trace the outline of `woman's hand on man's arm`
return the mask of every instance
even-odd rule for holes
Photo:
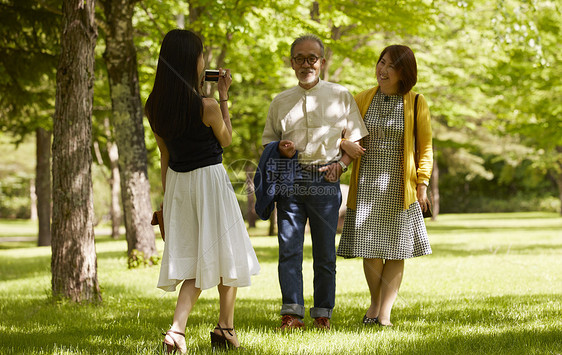
[[[353,142],[343,138],[340,144],[340,148],[353,160],[354,160],[360,157],[365,154],[366,149],[361,146],[359,142],[360,141]]]

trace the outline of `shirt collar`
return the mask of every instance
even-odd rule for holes
[[[307,90],[298,85],[296,86],[298,87],[300,92],[304,94],[313,92],[317,90],[322,86],[324,85],[324,81],[323,80],[319,78],[319,80],[317,84],[313,87],[312,88]]]

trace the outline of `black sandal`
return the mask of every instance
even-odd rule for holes
[[[365,316],[363,318],[362,323],[365,325],[369,325],[380,324],[378,318],[379,317],[371,318],[367,317],[366,313]]]
[[[173,344],[166,342],[166,337],[162,343],[162,352],[169,354],[171,353],[174,354],[179,350],[180,354],[182,352],[174,338],[170,335],[173,341]],[[185,334],[177,331],[172,330],[168,330],[166,333],[162,333],[165,337],[169,334],[167,333],[172,333],[180,335],[184,337],[185,339]]]
[[[226,337],[225,330],[231,337],[235,336],[230,332],[235,330],[232,328],[222,328],[218,323],[214,330],[220,330],[221,334],[217,334],[214,332],[210,332],[211,340],[211,344],[213,348],[219,347],[219,348],[239,350],[243,350],[244,348],[240,346],[236,347],[233,342]]]

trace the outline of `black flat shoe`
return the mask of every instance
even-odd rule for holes
[[[363,318],[362,323],[365,325],[369,325],[380,324],[378,318],[379,317],[371,318],[367,317],[367,315],[366,314]]]

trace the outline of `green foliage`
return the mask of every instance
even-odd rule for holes
[[[555,1],[527,2],[503,1],[498,6],[496,19],[497,27],[498,47],[502,49],[503,55],[495,64],[490,72],[496,96],[494,112],[499,116],[494,125],[502,132],[518,136],[523,143],[534,148],[540,153],[537,165],[561,174],[562,158],[562,100],[562,54],[559,50],[559,35],[562,30],[562,14],[559,3]]]
[[[443,215],[438,222],[427,222],[434,255],[407,260],[402,285],[393,310],[394,329],[363,326],[360,322],[369,303],[368,288],[364,279],[361,259],[338,259],[336,306],[332,317],[333,329],[330,333],[313,330],[311,318],[305,317],[307,329],[301,332],[279,333],[281,297],[277,278],[277,239],[249,232],[261,266],[261,274],[253,278],[251,287],[238,289],[235,319],[237,333],[248,354],[559,354],[562,346],[559,335],[562,324],[559,297],[562,248],[558,238],[562,220],[554,213],[513,213],[509,214],[479,214]],[[126,241],[112,241],[109,237],[96,237],[98,276],[103,292],[104,304],[75,305],[68,302],[53,302],[50,297],[50,248],[35,247],[4,249],[9,243],[1,243],[6,225],[0,221],[0,273],[3,279],[0,294],[0,354],[154,354],[163,341],[160,333],[170,327],[178,294],[157,290],[158,268],[127,269]],[[218,291],[211,289],[203,292],[190,315],[186,331],[189,354],[211,353],[209,332],[216,324],[219,312]],[[307,234],[304,258],[304,294],[307,307],[313,304],[312,252],[310,238]],[[162,250],[163,245],[160,240],[157,247]]]
[[[0,6],[0,130],[9,132],[20,140],[38,127],[51,128],[51,117],[54,113],[55,83],[55,75],[58,62],[59,46],[59,35],[61,15],[59,2],[48,0],[39,2],[28,0],[1,0]]]
[[[11,175],[5,178],[0,181],[0,216],[3,218],[30,218],[30,185],[29,187],[30,180],[30,176],[23,174]]]
[[[30,218],[30,191],[30,187],[34,177],[35,161],[29,157],[34,157],[35,152],[34,139],[26,139],[14,147],[13,138],[4,133],[0,133],[0,218]]]
[[[414,90],[424,94],[430,106],[437,158],[442,176],[442,210],[453,211],[459,197],[467,201],[468,210],[490,210],[491,205],[513,207],[513,195],[504,192],[507,185],[518,190],[517,200],[551,201],[557,189],[548,177],[562,175],[562,100],[562,52],[558,50],[562,19],[559,2],[511,0],[440,1],[248,0],[237,1],[175,0],[144,0],[137,3],[134,20],[141,99],[145,101],[152,87],[161,40],[169,30],[182,26],[203,36],[208,69],[223,65],[231,69],[234,79],[230,94],[230,110],[233,126],[233,144],[225,149],[224,160],[227,166],[245,160],[255,164],[261,152],[261,136],[270,102],[275,95],[297,83],[289,62],[290,43],[299,35],[308,32],[319,34],[326,46],[327,67],[323,75],[325,79],[343,84],[354,94],[376,85],[374,67],[380,51],[389,44],[406,44],[414,50],[418,64],[418,82]],[[38,126],[49,128],[54,109],[55,83],[61,15],[60,3],[53,0],[0,0],[0,129],[20,140]],[[106,35],[103,12],[99,7],[96,12],[99,33],[96,51],[93,139],[98,144],[102,164],[108,166],[107,144],[113,140],[112,127],[105,124],[111,114],[110,93],[103,55]],[[144,120],[153,205],[158,206],[162,199],[158,150],[149,126]],[[105,199],[95,205],[98,221],[103,219],[107,209]],[[97,196],[108,193],[101,185],[108,168],[101,168]],[[520,179],[513,174],[530,160],[533,164]],[[216,95],[216,86],[206,83],[205,94]],[[540,193],[529,187],[535,184],[544,188]],[[235,170],[229,171],[232,179],[240,179]],[[479,195],[488,194],[488,203]],[[502,167],[489,165],[493,160]]]
[[[161,257],[154,255],[147,259],[144,252],[140,251],[134,248],[128,257],[127,264],[129,269],[133,269],[150,266],[155,266],[159,264]]]
[[[546,172],[535,168],[534,162],[528,159],[522,159],[518,161],[502,158],[501,155],[490,154],[486,155],[473,156],[480,159],[480,164],[484,170],[481,175],[474,174],[474,170],[467,170],[460,168],[456,171],[449,170],[454,165],[439,161],[441,165],[447,166],[446,170],[441,174],[440,183],[440,195],[441,201],[440,208],[443,213],[473,213],[496,212],[543,211],[554,212],[558,211],[559,205],[555,196],[557,190],[555,182],[551,180]]]

